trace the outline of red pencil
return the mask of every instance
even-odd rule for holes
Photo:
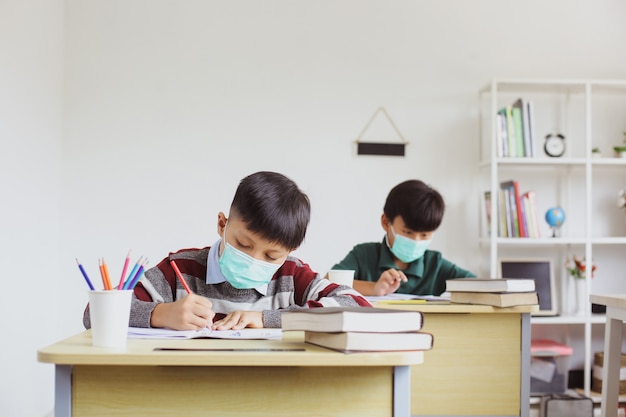
[[[187,292],[189,294],[193,293],[192,292],[189,287],[187,283],[179,269],[174,260],[171,260],[170,263],[180,281]]]

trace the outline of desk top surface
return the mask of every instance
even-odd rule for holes
[[[303,342],[303,332],[283,332],[283,340],[233,340],[211,339],[174,340],[152,339],[128,339],[127,349],[121,350],[92,347],[91,331],[85,331],[38,350],[38,361],[60,365],[120,365],[169,366],[403,366],[423,363],[423,351],[342,353]],[[181,350],[155,350],[155,348],[168,348]]]
[[[390,304],[382,302],[376,302],[372,305],[376,307],[405,310],[416,310],[425,313],[456,313],[460,314],[471,313],[492,313],[505,314],[516,313],[514,314],[535,312],[539,311],[539,305],[526,305],[502,308],[486,305],[468,304],[452,303],[445,301],[429,301],[422,303],[415,303],[410,300],[405,303],[397,302]]]
[[[626,294],[618,294],[614,295],[604,294],[590,294],[590,301],[593,303],[607,306],[608,307],[613,307],[622,309],[626,309]]]

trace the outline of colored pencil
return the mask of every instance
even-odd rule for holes
[[[134,289],[141,277],[144,272],[144,268],[147,263],[148,263],[148,259],[146,258],[140,266],[137,271],[135,275],[131,281],[128,286],[128,289]]]
[[[83,267],[77,258],[76,257],[76,261],[79,268],[84,278],[90,289],[90,290],[94,291],[95,289],[92,283]]]
[[[102,260],[102,265],[104,274],[105,282],[105,289],[108,290],[112,290],[113,288],[111,282],[107,264],[106,263],[103,257]]]
[[[102,263],[101,258],[98,258],[98,264],[101,278],[103,285],[104,290],[107,290],[106,280],[104,270]]]
[[[170,263],[181,283],[185,289],[188,294],[192,293],[188,285],[181,272],[173,259],[172,261],[171,259]]]
[[[128,289],[130,288],[128,288],[132,281],[136,273],[136,272],[140,266],[143,257],[140,257],[136,263],[127,277],[123,287],[124,290]]]
[[[124,278],[127,271],[130,260],[130,257],[131,251],[129,250],[126,258],[124,264],[123,268],[118,286],[118,290],[122,290],[123,288],[124,282]]]

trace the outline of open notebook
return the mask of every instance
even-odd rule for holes
[[[128,338],[135,338],[164,339],[187,339],[206,338],[229,339],[282,339],[282,330],[279,328],[247,328],[239,330],[213,330],[206,328],[198,330],[193,330],[183,331],[160,328],[147,328],[129,327],[128,332]]]

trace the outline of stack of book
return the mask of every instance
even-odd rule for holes
[[[344,352],[375,351],[401,351],[430,350],[433,345],[433,335],[426,332],[421,332],[423,321],[423,314],[418,311],[412,311],[367,307],[322,307],[282,312],[282,331],[304,331],[305,342]]]
[[[461,279],[452,279],[446,281],[446,289],[450,294],[450,302],[455,303],[489,305],[499,307],[509,307],[521,305],[534,305],[539,303],[538,296],[535,287],[535,283],[534,279],[513,279],[493,278],[489,279],[469,278],[463,278]]]

